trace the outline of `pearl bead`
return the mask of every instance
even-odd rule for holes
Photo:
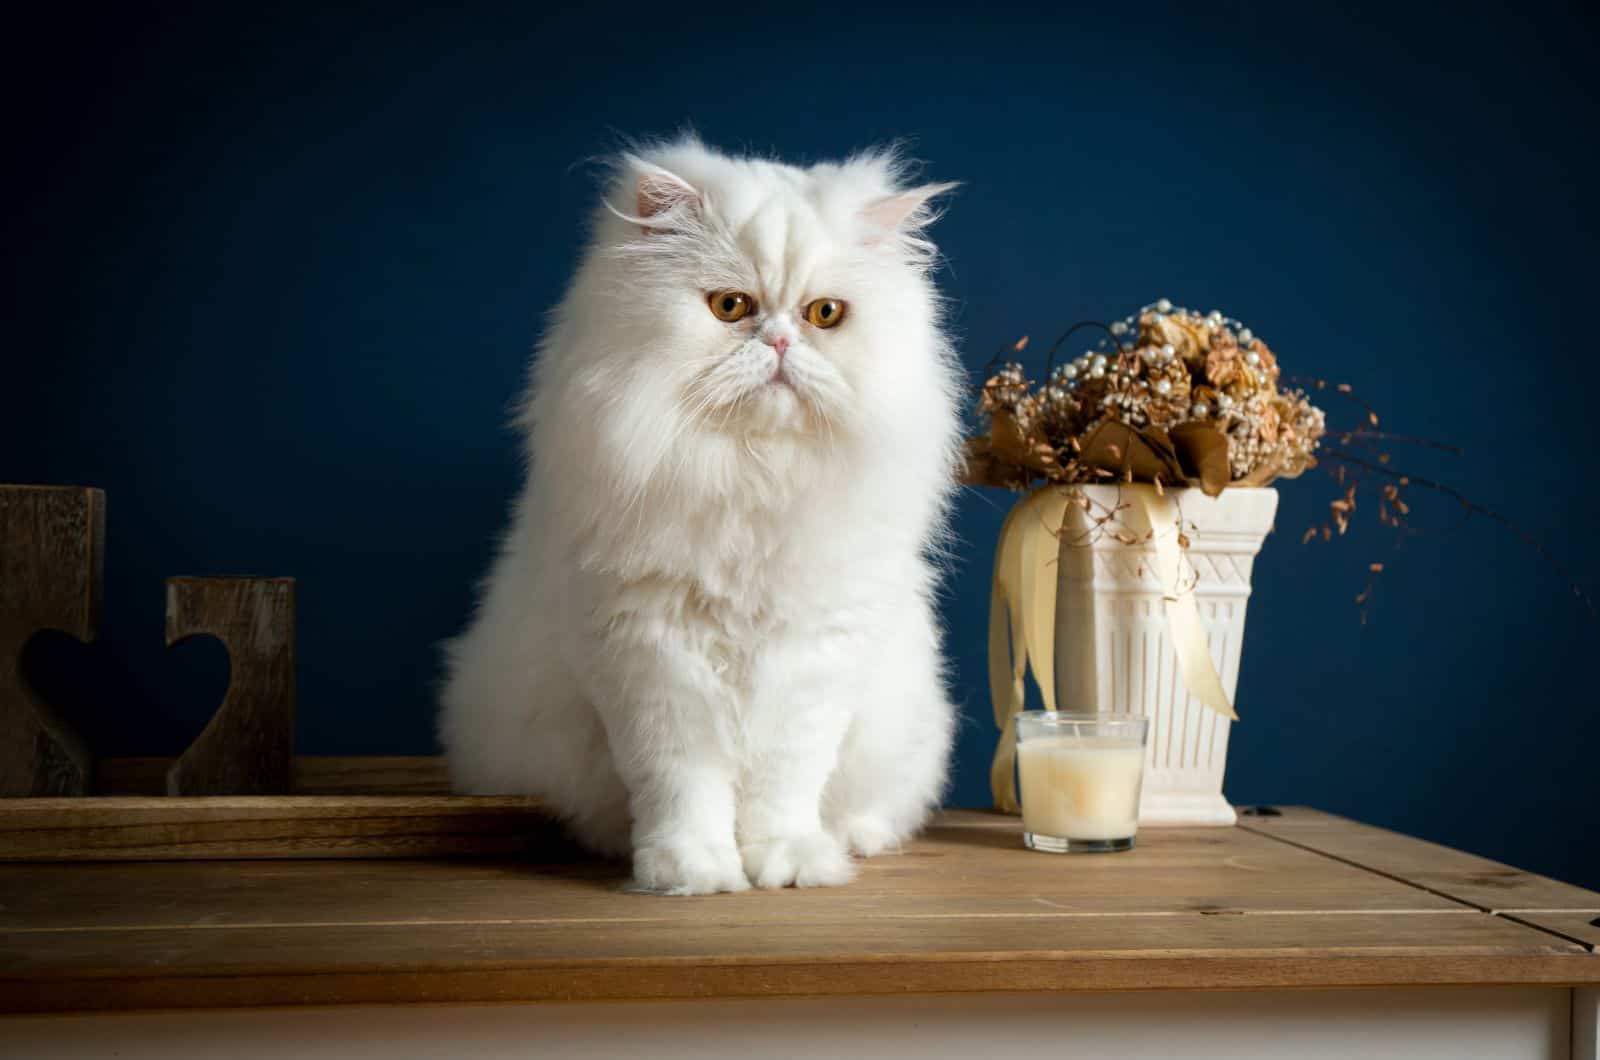
[[[1162,379],[1155,384],[1155,391],[1161,395],[1169,395],[1172,389],[1172,384],[1170,380]]]
[[[1247,353],[1245,357],[1246,363],[1253,367],[1259,365],[1261,359],[1258,353],[1252,350]]]
[[[1207,314],[1206,319],[1209,324],[1214,327],[1220,326],[1223,322],[1223,317],[1220,311],[1212,310]]]
[[[1253,332],[1248,328],[1242,328],[1238,335],[1238,341],[1242,344],[1248,345],[1253,341],[1254,337]]]
[[[1062,375],[1068,379],[1076,379],[1079,373],[1079,367],[1075,364],[1069,364],[1062,367]]]
[[[1103,354],[1095,354],[1089,359],[1092,366],[1103,367],[1107,362],[1107,357]]]
[[[1229,394],[1220,394],[1217,400],[1219,408],[1224,409],[1230,409],[1234,404],[1234,400]]]
[[[1173,304],[1168,298],[1160,298],[1155,304],[1157,311],[1164,314],[1172,311]]]
[[[1120,320],[1110,325],[1110,330],[1113,335],[1118,336],[1125,334],[1128,330],[1128,325]]]
[[[1170,361],[1174,359],[1176,355],[1176,350],[1174,344],[1168,343],[1161,346],[1160,351],[1162,361]]]
[[[1090,371],[1091,378],[1098,379],[1104,378],[1106,374],[1106,369],[1103,363],[1093,365]]]
[[[1204,402],[1195,402],[1191,408],[1191,416],[1198,418],[1202,418],[1208,416],[1210,412],[1209,406]]]

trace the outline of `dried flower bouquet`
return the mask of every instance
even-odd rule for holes
[[[1121,481],[1196,486],[1212,497],[1228,486],[1264,486],[1279,478],[1293,478],[1316,464],[1314,453],[1326,429],[1324,413],[1301,390],[1281,387],[1278,360],[1266,343],[1247,327],[1217,311],[1202,315],[1161,300],[1110,326],[1097,348],[1050,369],[1043,385],[1031,385],[1020,363],[1003,363],[984,384],[979,410],[988,418],[988,433],[968,440],[966,482],[1023,488],[1040,480],[1068,484]]]

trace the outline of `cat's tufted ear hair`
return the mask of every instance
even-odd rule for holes
[[[933,200],[960,187],[957,182],[926,184],[874,200],[862,209],[862,216],[866,220],[874,238],[896,234],[915,235],[938,218],[939,212],[933,205]]]
[[[677,224],[703,207],[704,199],[702,193],[686,181],[664,168],[628,154],[624,158],[627,173],[631,174],[634,191],[634,213],[626,214],[607,203],[608,208],[620,218],[639,225],[646,236],[672,230]]]

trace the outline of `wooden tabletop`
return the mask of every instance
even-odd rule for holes
[[[1146,829],[1131,854],[1055,857],[1022,849],[1017,819],[975,812],[949,812],[901,854],[864,861],[858,882],[843,888],[669,899],[623,892],[623,867],[585,860],[562,848],[520,859],[403,861],[225,861],[0,865],[0,1012],[338,1003],[741,997],[965,992],[1600,983],[1600,895],[1465,854],[1313,811],[1288,809],[1222,829]]]

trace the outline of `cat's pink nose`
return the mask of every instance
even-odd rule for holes
[[[784,356],[789,342],[788,338],[782,337],[775,337],[762,340],[774,348],[777,355],[780,359]]]

